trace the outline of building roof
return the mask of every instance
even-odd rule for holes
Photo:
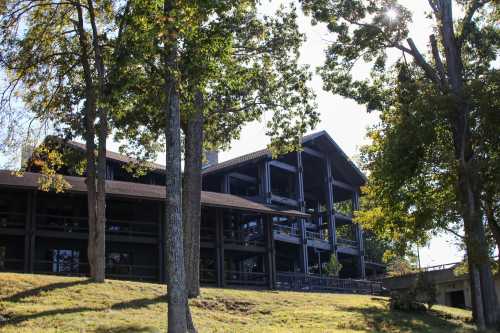
[[[363,173],[347,155],[343,151],[333,139],[326,131],[321,131],[304,136],[301,140],[301,144],[309,143],[319,139],[325,140],[330,146],[332,151],[340,157],[339,161],[346,165],[349,169],[353,171],[353,175],[357,178],[359,184],[364,184],[366,181],[366,177]],[[250,161],[255,161],[264,158],[270,158],[272,155],[270,150],[266,148],[225,161],[208,167],[202,171],[203,175],[213,174],[219,171],[240,165]]]
[[[106,152],[106,158],[112,160],[122,163],[138,163],[138,160],[119,153],[108,150]],[[56,140],[63,144],[67,145],[69,147],[85,152],[86,150],[86,145],[82,143],[70,140],[66,141],[59,137],[55,136],[50,136],[46,139]],[[165,171],[165,166],[163,165],[151,162],[147,162],[146,165],[152,169],[156,171],[160,171],[164,173]]]
[[[296,210],[286,209],[278,206],[261,203],[250,199],[230,194],[202,191],[201,196],[201,202],[203,206],[244,210],[259,213],[296,217],[308,218],[309,215]],[[165,200],[165,187],[161,186],[119,181],[114,181],[108,180],[106,183],[106,194],[113,196],[119,196],[133,198],[140,198],[154,200]],[[6,170],[0,170],[0,187],[9,187],[33,189],[38,189],[38,181],[41,175],[37,173],[25,172],[21,177],[14,175],[12,171]],[[73,192],[82,193],[86,192],[85,177],[64,176],[64,179],[72,186],[67,192]]]

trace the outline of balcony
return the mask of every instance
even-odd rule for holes
[[[26,215],[22,213],[12,212],[0,212],[0,230],[5,231],[5,233],[15,233],[20,231],[24,232],[26,217]]]
[[[223,229],[224,243],[231,243],[235,245],[244,246],[256,246],[261,247],[265,245],[264,236],[257,226],[256,228],[250,228],[241,230],[229,229]]]
[[[280,224],[274,224],[273,227],[273,231],[274,239],[277,240],[292,243],[299,244],[300,242],[300,231],[298,228]]]
[[[268,278],[267,273],[263,272],[256,272],[234,271],[225,271],[225,280],[227,284],[238,285],[249,285],[262,286],[266,284]]]

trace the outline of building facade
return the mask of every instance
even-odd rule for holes
[[[240,285],[259,286],[273,288],[290,282],[293,276],[321,277],[325,275],[324,267],[331,255],[336,255],[343,266],[340,278],[365,279],[367,275],[378,275],[385,267],[367,251],[363,230],[352,222],[352,214],[359,204],[360,187],[365,183],[365,177],[325,131],[303,137],[301,151],[287,154],[276,159],[265,149],[222,163],[215,162],[203,168],[200,268],[201,283],[221,286]],[[85,178],[73,175],[70,167],[60,171],[72,187],[63,193],[43,192],[38,190],[39,174],[35,163],[30,163],[23,177],[18,177],[7,171],[0,171],[0,270],[71,275],[84,275],[88,273],[86,251],[88,234]],[[122,168],[130,159],[117,153],[107,152],[107,194],[106,257],[108,277],[152,281],[165,281],[165,246],[163,209],[165,173],[161,165],[152,165],[152,171],[142,177],[134,178]],[[64,148],[82,153],[84,145],[65,141]]]

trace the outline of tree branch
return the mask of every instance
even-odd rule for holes
[[[444,66],[440,56],[439,51],[437,46],[437,42],[434,34],[431,34],[429,38],[430,38],[430,42],[433,56],[436,66],[438,74],[440,78],[442,86],[446,88],[446,75]]]
[[[435,71],[429,63],[428,63],[420,52],[411,38],[408,38],[407,41],[410,47],[411,51],[409,52],[413,57],[415,61],[424,71],[427,77],[436,84],[437,84],[441,91],[444,91],[444,87],[442,85],[441,81]]]
[[[483,6],[490,1],[487,0],[483,1],[478,0],[474,0],[469,7],[466,12],[462,22],[462,26],[459,37],[458,36],[457,43],[459,48],[460,48],[470,32],[470,30],[472,19],[476,12]]]

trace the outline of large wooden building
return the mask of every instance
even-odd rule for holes
[[[365,182],[364,176],[326,132],[320,132],[302,138],[303,150],[273,159],[267,148],[221,163],[213,162],[203,168],[200,278],[202,283],[221,286],[234,285],[253,285],[274,288],[286,285],[296,276],[315,277],[325,275],[324,266],[332,254],[336,254],[343,267],[340,273],[341,278],[365,279],[368,274],[379,274],[384,267],[370,253],[362,228],[352,222],[352,213],[359,205],[360,188]],[[0,270],[71,275],[85,275],[88,271],[86,252],[87,240],[87,215],[85,178],[72,175],[69,167],[61,171],[72,188],[62,193],[38,191],[39,174],[31,167],[21,178],[8,171],[0,171]],[[153,165],[153,170],[146,176],[134,178],[122,168],[131,159],[116,153],[108,152],[107,179],[106,272],[108,277],[152,281],[165,281],[165,245],[163,208],[165,173],[161,165]],[[83,151],[84,145],[67,141],[66,146],[77,151]]]

